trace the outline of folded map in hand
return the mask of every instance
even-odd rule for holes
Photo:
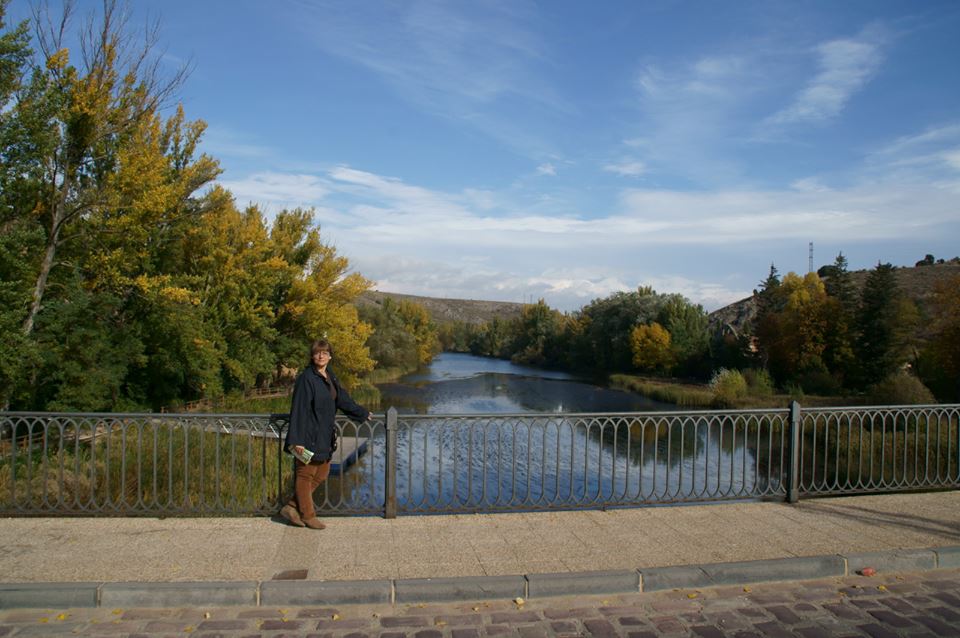
[[[309,464],[314,454],[313,452],[305,448],[303,448],[302,452],[298,452],[297,448],[293,447],[290,452],[300,461],[305,464]]]

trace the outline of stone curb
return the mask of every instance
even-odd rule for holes
[[[952,547],[946,547],[933,549],[937,556],[937,568],[956,568],[960,567],[960,546],[956,546]]]
[[[143,607],[254,606],[429,602],[440,602],[492,598],[543,597],[584,594],[644,592],[786,580],[800,580],[853,575],[867,566],[882,572],[915,571],[960,567],[960,545],[928,549],[894,550],[844,555],[834,555],[612,571],[451,578],[350,581],[308,581],[304,580],[227,582],[0,583],[0,609],[24,608]]]
[[[105,583],[100,588],[99,606],[121,608],[158,607],[257,605],[259,583],[252,581],[245,582],[131,582]]]
[[[895,550],[891,551],[870,552],[851,554],[847,556],[848,572],[851,575],[858,573],[866,567],[871,567],[880,572],[925,570],[937,568],[937,553],[933,550]]]
[[[0,609],[39,607],[70,608],[85,608],[98,607],[100,583],[79,583],[0,583]]]
[[[459,578],[403,579],[394,581],[396,603],[435,601],[436,602],[461,601],[497,598],[513,599],[526,596],[526,581],[523,575],[513,576],[490,576]]]
[[[390,580],[336,581],[283,580],[285,581],[263,581],[260,586],[260,605],[307,606],[313,605],[344,604],[392,603],[393,584]]]
[[[533,598],[593,593],[640,592],[640,572],[636,570],[620,570],[616,571],[600,571],[535,574],[526,575],[528,589],[527,596]]]

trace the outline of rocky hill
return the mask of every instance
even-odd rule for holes
[[[480,324],[497,318],[504,320],[519,316],[523,307],[521,303],[455,299],[437,298],[376,291],[367,291],[361,295],[357,301],[357,305],[380,305],[386,297],[399,301],[403,300],[416,303],[424,307],[435,323],[445,323],[458,321],[473,324]]]
[[[960,276],[960,263],[944,263],[923,266],[907,267],[897,267],[895,271],[899,286],[917,305],[923,315],[931,297],[936,283]],[[749,327],[756,313],[755,305],[752,296],[717,310],[710,314],[710,325],[726,325],[741,333]],[[852,280],[861,291],[869,273],[868,270],[851,271]]]

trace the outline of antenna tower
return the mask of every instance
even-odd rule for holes
[[[809,247],[808,268],[808,272],[813,272],[814,268],[814,247],[813,242],[809,242]]]

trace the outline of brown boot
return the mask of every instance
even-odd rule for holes
[[[304,524],[308,527],[312,529],[321,530],[325,529],[325,526],[318,518],[314,517],[304,521]]]
[[[296,508],[288,504],[280,510],[280,515],[287,520],[290,525],[301,527],[305,527],[305,524]]]

